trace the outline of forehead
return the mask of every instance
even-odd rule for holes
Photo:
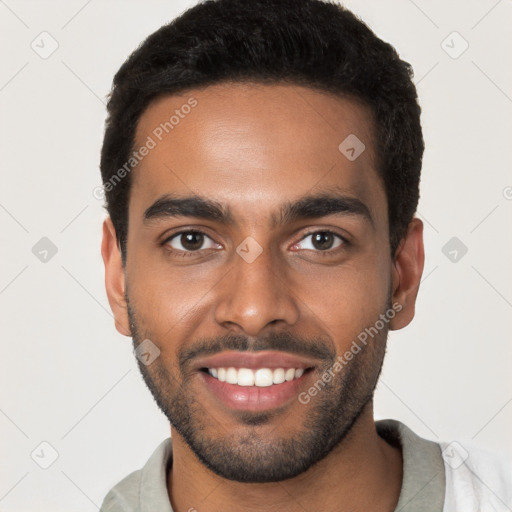
[[[208,196],[220,202],[227,202],[242,215],[247,211],[255,212],[320,189],[324,191],[332,187],[371,203],[385,198],[382,183],[376,171],[374,145],[374,126],[371,109],[353,98],[341,97],[300,86],[224,83],[176,95],[162,97],[152,102],[140,118],[137,128],[134,149],[151,146],[132,172],[132,188],[130,206],[141,211],[165,193]],[[352,148],[361,154],[354,160]]]

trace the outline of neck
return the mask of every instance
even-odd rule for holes
[[[305,472],[294,478],[278,482],[255,484],[242,483],[225,479],[212,472],[201,463],[176,431],[172,428],[173,450],[173,463],[168,475],[168,489],[174,512],[208,512],[222,510],[226,512],[239,512],[242,498],[245,510],[292,512],[307,510],[319,510],[319,497],[321,497],[321,510],[342,512],[346,511],[371,510],[378,512],[394,512],[400,493],[402,478],[402,458],[400,450],[391,446],[378,436],[373,418],[373,406],[369,403],[348,434],[329,455]]]

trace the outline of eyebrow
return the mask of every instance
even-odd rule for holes
[[[272,228],[301,219],[314,219],[332,215],[341,216],[359,216],[373,227],[374,220],[368,207],[359,198],[328,192],[301,197],[297,200],[284,203],[278,210],[271,215],[270,224]],[[231,210],[218,202],[208,198],[196,195],[181,197],[170,194],[166,194],[158,199],[146,209],[143,215],[143,224],[150,224],[154,221],[170,218],[189,217],[215,221],[229,226],[237,225]]]

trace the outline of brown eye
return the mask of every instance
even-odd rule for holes
[[[322,250],[326,250],[332,248],[334,241],[334,237],[332,233],[326,232],[319,232],[312,235],[312,245],[317,249]]]
[[[299,243],[294,246],[295,248],[319,251],[327,251],[338,247],[347,242],[340,236],[330,231],[316,231],[318,232],[311,233],[305,236]],[[311,241],[305,242],[308,238]]]
[[[182,245],[186,250],[190,250],[194,251],[195,250],[200,249],[203,244],[204,240],[204,236],[199,233],[190,232],[180,235],[180,241]]]
[[[214,248],[217,246],[210,237],[203,233],[198,231],[179,232],[169,238],[166,242],[171,248],[179,252],[196,252],[202,249]]]

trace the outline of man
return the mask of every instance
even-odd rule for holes
[[[397,420],[373,421],[373,395],[383,361],[388,331],[403,328],[412,321],[424,260],[422,222],[415,216],[423,148],[419,108],[410,66],[351,13],[336,4],[313,0],[212,0],[199,4],[150,36],[121,67],[114,80],[102,153],[101,168],[109,215],[104,224],[102,251],[106,269],[106,289],[119,333],[132,337],[142,376],[171,425],[171,435],[156,450],[142,470],[132,473],[106,495],[102,511],[355,511],[430,511],[509,510],[512,505],[512,473],[502,461],[461,447],[423,440]]]

